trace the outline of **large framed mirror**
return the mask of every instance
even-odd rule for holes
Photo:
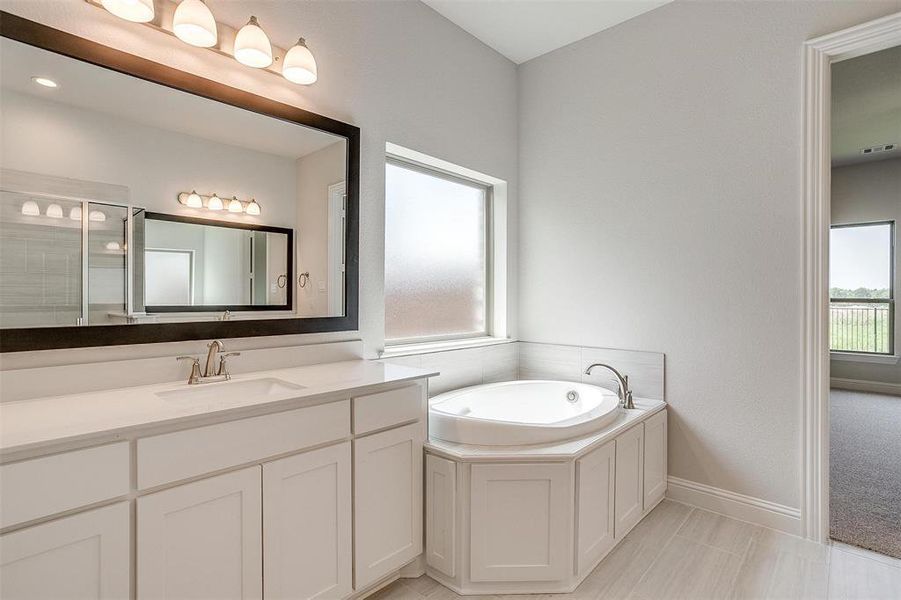
[[[355,330],[358,325],[359,131],[357,127],[139,58],[3,12],[0,16],[0,307],[0,349],[4,352],[59,348]]]

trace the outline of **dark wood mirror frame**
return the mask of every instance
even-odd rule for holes
[[[9,352],[215,339],[298,334],[357,330],[359,301],[359,183],[360,131],[358,127],[147,60],[0,10],[0,36],[158,84],[271,117],[321,130],[345,138],[347,142],[345,284],[345,316],[331,317],[285,318],[177,323],[22,328],[0,330],[0,352]]]

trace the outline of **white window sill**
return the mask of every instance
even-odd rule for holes
[[[507,338],[487,337],[474,338],[423,343],[417,344],[406,344],[394,346],[389,346],[380,352],[379,358],[389,358],[412,355],[433,353],[447,351],[505,344],[514,342],[515,340]]]
[[[830,352],[830,358],[837,361],[893,365],[898,364],[901,360],[901,356],[895,355],[885,355],[857,353],[835,352]]]

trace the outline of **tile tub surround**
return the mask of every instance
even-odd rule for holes
[[[666,499],[647,515],[572,593],[540,597],[564,600],[609,600],[629,598],[635,600],[664,600],[675,599],[708,600],[816,599],[820,600],[879,599],[892,600],[901,597],[901,561],[840,544],[819,544]],[[452,600],[458,598],[498,600],[499,596],[460,596],[426,576],[398,580],[370,597],[374,600]]]
[[[610,364],[630,377],[630,384],[636,396],[650,399],[665,400],[665,358],[662,353],[604,348],[560,345],[518,341],[512,341],[488,346],[384,358],[384,362],[437,370],[442,374],[430,380],[430,395],[481,384],[522,379],[542,379],[574,381],[598,385],[615,391],[617,387],[613,375],[597,369],[590,375],[584,375],[585,369],[591,364],[599,362]]]

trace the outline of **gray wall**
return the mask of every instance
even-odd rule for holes
[[[832,181],[831,206],[832,222],[838,224],[887,220],[896,221],[895,260],[895,280],[896,314],[894,328],[896,354],[901,350],[901,320],[897,307],[898,296],[901,292],[901,242],[898,238],[901,233],[901,166],[901,158],[835,168],[832,169]],[[901,363],[889,364],[874,364],[832,359],[831,364],[831,377],[836,378],[901,384]]]
[[[173,67],[361,126],[360,332],[236,340],[228,344],[233,348],[268,347],[327,340],[363,339],[368,357],[382,347],[384,326],[384,146],[387,140],[509,181],[508,235],[512,246],[508,260],[508,279],[511,289],[516,289],[517,96],[516,66],[420,2],[327,1],[287,2],[208,0],[208,4],[219,20],[238,27],[255,13],[276,45],[290,46],[303,34],[318,61],[319,81],[311,87],[297,86],[277,77],[243,67],[230,58],[193,48],[170,36],[119,19],[80,0],[4,0],[4,10]],[[146,356],[161,356],[196,351],[202,342],[134,347],[44,352],[14,357],[2,356],[2,368],[55,364]],[[516,313],[515,294],[508,294],[508,311],[515,336]]]
[[[669,475],[794,507],[799,505],[800,475],[801,220],[800,183],[802,79],[802,45],[805,40],[897,11],[900,2],[675,2],[520,66],[520,338],[538,342],[658,351],[667,354],[666,395],[670,406]]]

